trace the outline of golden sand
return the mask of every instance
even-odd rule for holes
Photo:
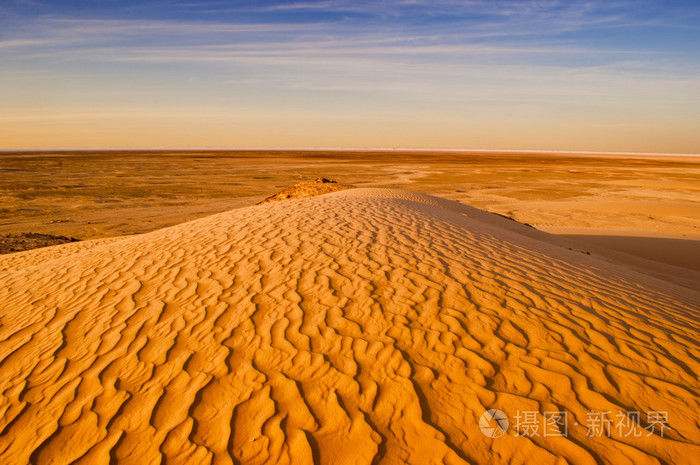
[[[699,463],[700,344],[698,334],[700,292],[566,247],[553,236],[455,202],[404,191],[366,188],[233,210],[142,235],[80,242],[1,256],[0,266],[0,463],[167,464],[349,463],[544,464],[672,464]],[[480,430],[479,419],[487,409],[500,409],[511,421],[505,435],[493,439]],[[607,434],[596,434],[592,413],[614,420]],[[541,423],[538,436],[519,419],[527,413]],[[544,422],[554,412],[566,417],[565,428]],[[617,418],[632,420],[618,429]]]
[[[561,227],[621,229],[692,236],[700,241],[700,157],[587,155],[557,154],[498,154],[387,151],[383,152],[321,151],[170,151],[49,152],[0,154],[0,234],[34,232],[88,239],[147,232],[240,207],[252,205],[293,184],[325,177],[359,187],[397,188],[439,196],[512,217],[541,229]]]

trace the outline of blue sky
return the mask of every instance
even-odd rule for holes
[[[691,1],[422,1],[197,1],[179,0],[139,1],[80,1],[0,0],[0,144],[6,147],[74,146],[310,146],[407,147],[624,151],[700,153],[700,3]]]

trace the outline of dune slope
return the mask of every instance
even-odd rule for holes
[[[423,195],[384,189],[354,189],[326,195],[235,210],[138,236],[82,242],[0,257],[0,463],[244,464],[273,463],[408,463],[667,464],[690,463],[700,456],[700,350],[698,323],[700,293],[525,235],[523,226],[459,204]],[[481,432],[478,421],[486,409],[500,409],[511,419],[507,434],[493,439]],[[607,434],[596,430],[595,413],[609,420]],[[659,424],[649,412],[666,413]]]

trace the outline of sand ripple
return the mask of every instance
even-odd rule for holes
[[[252,464],[263,463],[403,463],[688,464],[700,457],[700,345],[698,341],[700,294],[525,235],[521,226],[465,206],[424,195],[381,189],[360,189],[236,210],[139,236],[86,242],[0,257],[0,464],[134,463]],[[667,411],[667,430],[647,434],[645,415],[630,436],[613,429],[609,436],[592,437],[586,423],[589,412]],[[516,436],[512,427],[517,411],[541,413],[556,411],[568,414],[568,436]],[[492,408],[503,410],[512,420],[509,433],[494,440],[482,434],[478,422],[482,412]]]

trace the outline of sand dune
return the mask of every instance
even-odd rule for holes
[[[522,225],[453,202],[397,190],[353,189],[322,196],[239,209],[138,236],[81,242],[0,257],[0,464],[293,463],[407,463],[668,464],[697,463],[700,456],[700,393],[699,292],[563,247]],[[507,433],[495,439],[482,434],[478,422],[486,409],[500,409],[511,419]],[[591,413],[633,420],[625,431],[613,423],[608,434],[596,434]],[[558,412],[567,419],[545,436],[549,412]],[[524,411],[542,422],[540,435],[519,418]],[[661,427],[648,413],[666,412]]]

